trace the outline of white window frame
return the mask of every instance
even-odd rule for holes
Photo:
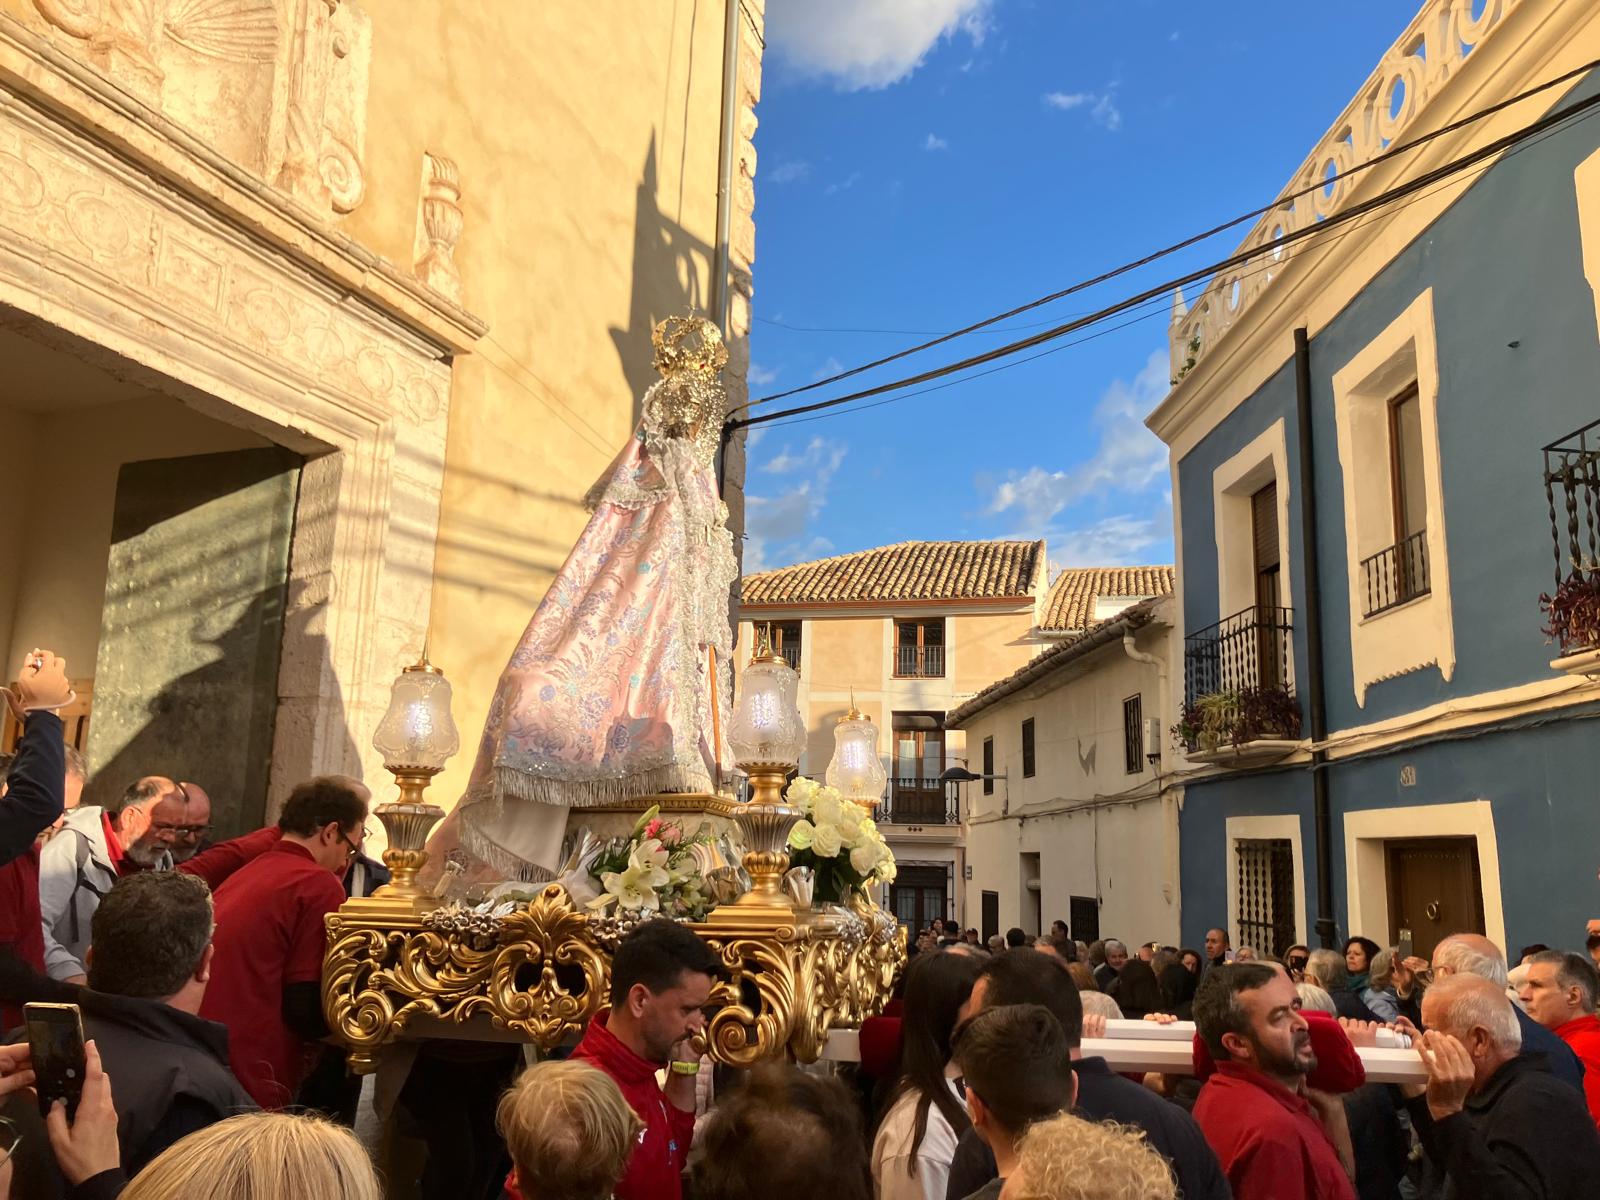
[[[1343,488],[1350,639],[1355,699],[1363,707],[1372,684],[1434,666],[1448,682],[1456,664],[1438,433],[1439,380],[1432,289],[1427,289],[1333,376],[1334,406]],[[1424,499],[1426,507],[1430,593],[1369,617],[1365,616],[1361,560],[1394,543],[1389,406],[1393,399],[1414,382],[1421,415]]]
[[[1292,814],[1268,816],[1230,817],[1225,821],[1227,907],[1230,944],[1235,947],[1241,944],[1238,898],[1238,862],[1237,845],[1240,841],[1280,839],[1290,841],[1293,861],[1294,911],[1294,942],[1307,944],[1306,892],[1300,816]]]
[[[1252,497],[1270,482],[1276,484],[1280,568],[1278,606],[1291,608],[1291,562],[1289,548],[1289,514],[1291,493],[1285,421],[1281,416],[1248,444],[1213,471],[1214,527],[1218,568],[1219,621],[1256,605]],[[1294,691],[1294,654],[1289,654],[1284,685]]]
[[[1484,911],[1486,936],[1498,946],[1506,948],[1502,886],[1497,839],[1491,802],[1483,799],[1458,803],[1369,809],[1347,812],[1344,819],[1345,863],[1349,930],[1370,936],[1374,930],[1386,941],[1390,922],[1386,844],[1390,840],[1467,836],[1475,836]]]

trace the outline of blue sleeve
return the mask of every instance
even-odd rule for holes
[[[7,794],[0,798],[0,867],[25,854],[38,835],[53,824],[64,812],[65,754],[62,720],[52,712],[35,711],[28,714],[7,781]]]

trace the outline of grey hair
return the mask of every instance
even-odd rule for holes
[[[1483,1028],[1497,1047],[1503,1051],[1518,1052],[1522,1044],[1522,1030],[1512,1003],[1503,990],[1473,986],[1457,990],[1443,980],[1444,986],[1435,985],[1442,993],[1444,1012],[1435,1027],[1462,1040],[1474,1028]]]
[[[1079,993],[1083,1012],[1087,1015],[1098,1015],[1110,1019],[1124,1019],[1124,1015],[1115,999],[1101,991],[1084,991]]]
[[[1315,984],[1301,982],[1295,986],[1300,999],[1302,1010],[1317,1011],[1337,1016],[1337,1008],[1330,994],[1323,988]]]
[[[88,772],[86,762],[81,752],[72,746],[66,746],[64,755],[66,774],[81,781],[88,781]]]
[[[1555,964],[1558,968],[1556,978],[1557,986],[1563,989],[1578,987],[1581,993],[1581,1008],[1587,1015],[1595,1012],[1600,986],[1600,978],[1590,961],[1583,956],[1551,950],[1538,953],[1529,959],[1529,964]]]
[[[1459,974],[1472,975],[1484,978],[1502,988],[1507,987],[1507,967],[1505,959],[1498,951],[1491,956],[1474,949],[1455,935],[1440,941],[1433,955],[1436,966],[1444,966]]]
[[[1306,975],[1313,976],[1320,985],[1330,992],[1337,989],[1348,988],[1348,972],[1344,956],[1337,951],[1329,949],[1318,949],[1310,952],[1304,971]]]
[[[1128,953],[1126,945],[1117,939],[1107,939],[1104,943],[1104,948],[1107,953],[1114,947],[1125,953]]]
[[[1387,948],[1374,955],[1369,965],[1369,987],[1380,992],[1389,987],[1393,981],[1394,965],[1399,956],[1395,948]]]

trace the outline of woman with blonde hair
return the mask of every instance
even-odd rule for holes
[[[366,1150],[350,1130],[322,1119],[279,1112],[253,1112],[226,1119],[182,1138],[149,1163],[121,1192],[121,1200],[382,1200],[382,1190]]]
[[[544,1061],[528,1067],[501,1099],[496,1120],[514,1164],[506,1186],[507,1193],[523,1200],[607,1200],[623,1175],[642,1125],[615,1082],[586,1061]]]
[[[1016,1165],[1000,1193],[1002,1200],[1177,1200],[1176,1182],[1166,1160],[1148,1144],[1142,1131],[1109,1122],[1093,1122],[1066,1113],[1031,1125],[1019,1145]]]

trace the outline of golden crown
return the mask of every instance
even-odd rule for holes
[[[668,376],[685,371],[716,373],[727,364],[728,354],[718,327],[712,322],[702,317],[690,316],[665,318],[653,328],[652,339],[655,350],[653,364],[660,374]]]

